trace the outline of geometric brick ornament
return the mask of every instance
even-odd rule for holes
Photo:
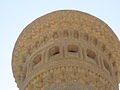
[[[118,84],[120,80],[120,43],[118,39],[109,26],[99,19],[89,14],[80,11],[70,10],[60,10],[48,14],[36,19],[26,27],[22,32],[17,40],[13,51],[12,62],[12,67],[15,80],[20,90],[118,90]]]

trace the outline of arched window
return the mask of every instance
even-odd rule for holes
[[[68,45],[68,52],[77,53],[78,51],[78,46],[74,45]]]
[[[52,56],[56,55],[60,53],[59,47],[57,46],[53,47],[49,50],[49,55]]]
[[[38,64],[41,60],[41,55],[37,55],[33,60],[33,62],[34,64]]]
[[[87,56],[92,59],[96,59],[96,55],[95,52],[89,49],[87,49]]]
[[[88,48],[86,54],[87,52],[87,57],[88,57],[93,60],[94,60],[95,63],[98,64],[97,57],[95,52],[89,49]]]

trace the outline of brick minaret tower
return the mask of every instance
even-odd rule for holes
[[[12,65],[14,77],[19,89],[22,90],[118,90],[118,84],[120,80],[119,72],[120,68],[119,66],[120,62],[120,43],[118,39],[109,26],[99,19],[93,16],[83,12],[71,10],[63,10],[59,11],[56,11],[48,14],[37,19],[27,26],[20,35],[15,45],[13,53]]]

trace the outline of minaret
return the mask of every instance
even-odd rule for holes
[[[16,43],[13,51],[12,64],[13,73],[17,84],[20,90],[118,90],[118,84],[120,80],[120,53],[120,43],[118,39],[109,26],[99,19],[89,14],[83,12],[71,10],[59,10],[61,11],[56,11],[43,16],[38,18],[27,26],[20,35]]]

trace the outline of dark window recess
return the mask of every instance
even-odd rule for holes
[[[87,55],[89,58],[96,59],[96,55],[95,52],[89,49],[87,49]]]
[[[69,45],[68,48],[68,52],[77,53],[78,51],[78,47],[75,45]]]
[[[52,48],[49,50],[49,55],[51,56],[56,55],[60,53],[59,48],[60,47],[56,46]]]
[[[35,64],[38,64],[41,60],[41,55],[36,56],[33,60],[34,65]]]
[[[108,56],[109,59],[113,58],[112,57],[112,53],[109,53]]]
[[[118,72],[115,72],[115,75],[118,76]]]

